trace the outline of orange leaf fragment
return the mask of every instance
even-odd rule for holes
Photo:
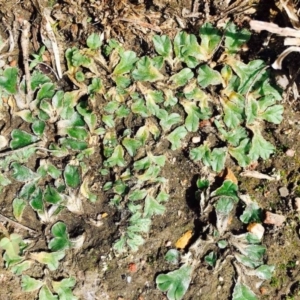
[[[234,174],[231,170],[232,169],[226,168],[225,170],[226,174],[225,172],[226,176],[225,174],[225,180],[229,180],[234,183],[237,184],[238,184],[238,181]]]
[[[280,226],[285,222],[286,218],[285,216],[269,212],[267,210],[264,222],[266,224],[271,224],[276,226]]]
[[[234,174],[231,170],[232,169],[230,169],[226,167],[222,172],[218,174],[218,177],[221,177],[224,181],[227,180],[228,180],[234,183],[234,184],[238,184],[238,181]]]
[[[17,66],[17,60],[12,60],[9,65],[11,66],[9,67],[13,67]]]
[[[186,247],[190,240],[192,236],[192,230],[189,230],[183,234],[177,241],[175,244],[175,247],[179,249],[184,249]]]
[[[101,214],[101,218],[105,218],[108,217],[108,213],[105,212]]]

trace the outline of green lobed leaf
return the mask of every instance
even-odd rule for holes
[[[75,78],[78,82],[82,82],[85,81],[85,76],[83,72],[79,71],[75,73]]]
[[[226,158],[227,154],[227,148],[225,147],[221,148],[214,148],[210,156],[211,159],[210,164],[214,172],[219,172],[224,169],[225,165]]]
[[[34,182],[30,182],[24,185],[19,193],[19,197],[25,199],[25,200],[29,200],[29,199],[34,192],[36,190],[37,186],[36,182],[32,181]]]
[[[150,161],[151,162],[149,157],[147,156],[143,158],[135,162],[134,161],[133,167],[135,171],[136,169],[136,171],[148,169],[150,165]]]
[[[148,193],[146,189],[137,189],[132,191],[131,191],[128,196],[128,199],[131,201],[136,201],[144,199],[147,195],[147,193]]]
[[[228,148],[230,155],[236,159],[238,163],[241,167],[245,167],[249,165],[251,161],[250,157],[248,155],[250,148],[250,144],[249,139],[245,139],[241,141],[238,147],[230,147]]]
[[[100,37],[99,34],[93,33],[87,38],[87,45],[90,49],[95,50],[101,47],[102,42]]]
[[[249,268],[253,269],[259,266],[260,264],[261,266],[261,261],[257,261],[253,260],[248,257],[244,255],[238,254],[240,253],[235,253],[234,255],[238,262],[239,262],[245,266]]]
[[[178,264],[179,260],[179,251],[175,249],[172,249],[168,250],[164,257],[164,258],[167,262],[175,265]]]
[[[263,265],[262,265],[255,270],[256,277],[257,275],[260,279],[267,280],[271,279],[273,273],[275,269],[275,266]]]
[[[172,45],[171,41],[169,37],[165,35],[160,36],[156,35],[154,35],[152,41],[153,39],[153,42],[156,52],[164,58],[171,61],[172,57]]]
[[[15,67],[9,67],[5,69],[3,73],[0,77],[0,87],[4,89],[7,93],[11,94],[15,94],[17,91],[17,83],[18,69]]]
[[[13,149],[16,149],[24,147],[33,143],[37,141],[38,139],[37,137],[26,132],[22,130],[18,129],[14,129],[13,131],[12,129],[11,135],[12,139],[10,143],[10,147]]]
[[[217,214],[225,215],[228,216],[233,209],[235,204],[234,200],[232,198],[226,197],[221,197],[216,203],[215,207]]]
[[[31,268],[33,262],[28,260],[26,260],[16,265],[11,266],[11,272],[15,274],[16,275],[20,275],[18,276],[22,275],[23,272]]]
[[[85,128],[81,127],[68,127],[70,128],[66,128],[66,133],[72,138],[80,140],[86,140],[89,135],[88,131]]]
[[[113,188],[114,192],[120,195],[123,195],[127,190],[128,186],[121,180],[116,180],[116,181],[113,186]]]
[[[152,196],[148,195],[145,200],[144,215],[147,218],[151,217],[154,215],[160,215],[164,213],[165,211],[165,206],[164,206],[161,204],[155,199]]]
[[[244,253],[242,253],[250,258],[250,259],[258,261],[261,261],[266,250],[266,247],[262,245],[249,245],[244,248]]]
[[[221,186],[210,194],[213,196],[220,196],[231,197],[236,203],[239,200],[237,192],[238,190],[238,186],[230,180],[225,180]]]
[[[114,116],[112,115],[102,115],[102,120],[106,125],[106,126],[110,128],[114,128],[115,126]]]
[[[12,175],[15,180],[22,182],[26,182],[37,179],[40,177],[39,175],[28,168],[27,167],[16,162],[12,162],[11,166],[13,169],[13,173]]]
[[[205,262],[212,267],[214,267],[216,265],[217,257],[216,255],[212,250],[209,254],[204,257]]]
[[[240,219],[243,223],[248,224],[254,222],[261,222],[262,220],[262,211],[260,207],[255,202],[251,202],[253,203],[248,204],[240,217]]]
[[[225,32],[225,46],[226,52],[230,53],[234,53],[240,50],[241,46],[247,42],[250,38],[251,34],[247,29],[243,29],[239,31],[237,27],[234,23],[231,22],[226,25]]]
[[[51,231],[54,237],[55,238],[51,239],[48,245],[48,248],[53,252],[62,250],[66,249],[70,247],[70,242],[69,237],[65,223],[61,222],[57,222],[52,226]]]
[[[140,246],[144,244],[144,240],[142,236],[141,235],[130,232],[128,232],[127,235],[128,235],[127,244],[130,248],[132,252],[134,252],[138,251],[139,247]]]
[[[160,80],[162,80],[164,77],[154,65],[153,61],[147,56],[143,56],[136,64],[136,69],[133,70],[132,75],[133,79],[137,81],[143,81],[154,82]]]
[[[160,123],[159,123],[163,130],[163,131],[167,131],[171,129],[172,126],[181,122],[182,120],[181,116],[179,114],[175,113],[168,114],[165,110],[163,114],[161,114],[161,118]]]
[[[246,285],[239,282],[237,282],[234,288],[233,294],[232,296],[232,300],[258,300],[258,299],[252,290]]]
[[[20,222],[22,219],[22,215],[27,204],[25,200],[19,198],[15,198],[13,201],[12,205],[13,207],[13,214],[16,219]]]
[[[155,182],[161,170],[159,166],[150,165],[150,166],[143,174],[135,176],[137,177],[139,181],[150,181]]]
[[[120,53],[121,58],[120,62],[118,64],[115,68],[113,72],[113,75],[121,75],[129,72],[133,69],[134,65],[138,59],[135,52],[128,50],[121,54]]]
[[[207,65],[206,64],[201,66],[198,69],[198,75],[197,80],[199,84],[202,88],[205,88],[209,86],[210,85],[217,85],[222,83],[222,78],[219,72],[215,70],[214,70]]]
[[[244,106],[245,100],[243,96],[237,93],[232,92],[229,97],[228,100],[224,101],[221,97],[221,101],[224,111],[224,123],[225,123],[227,127],[235,129],[240,123],[242,123],[245,117],[244,114]]]
[[[22,289],[26,292],[31,292],[39,289],[44,283],[42,281],[38,280],[35,279],[27,275],[22,275],[21,284]]]
[[[170,77],[170,80],[173,84],[175,88],[182,87],[180,86],[185,86],[188,82],[190,80],[194,77],[194,75],[190,68],[185,68],[179,71],[179,72],[175,74]]]
[[[50,271],[56,271],[59,265],[59,261],[65,257],[65,252],[63,251],[59,251],[57,252],[50,252],[52,253],[45,252],[31,253],[31,258],[43,264],[46,264]]]
[[[39,120],[35,120],[32,125],[32,131],[33,131],[35,135],[40,136],[44,133],[45,127],[46,125],[44,121]]]
[[[42,287],[39,292],[39,300],[58,300],[58,296],[57,295],[53,295],[49,288],[48,289],[47,285],[46,285],[42,286]]]
[[[101,78],[93,78],[91,83],[88,87],[88,93],[91,94],[99,93],[101,92],[103,88],[103,84]]]
[[[78,298],[77,297],[73,295],[72,289],[73,289],[76,283],[76,279],[73,277],[68,277],[70,278],[66,278],[60,281],[52,281],[53,290],[58,294],[60,300],[78,300]]]
[[[175,54],[177,59],[186,63],[189,68],[195,68],[199,63],[199,61],[204,59],[203,55],[201,53],[201,49],[197,41],[197,39],[195,35],[191,34],[187,34],[186,32],[182,31],[178,32],[174,39],[174,48]]]
[[[201,39],[201,43],[200,46],[201,52],[206,61],[207,61],[216,50],[217,46],[220,44],[221,38],[221,34],[218,29],[213,26],[213,25],[209,23],[205,23],[200,27],[199,34]]]
[[[135,156],[135,155],[137,151],[142,145],[141,141],[140,141],[136,139],[125,137],[122,141],[123,146],[124,146],[131,157]]]
[[[31,83],[31,87],[32,91],[34,91],[39,87],[46,83],[50,83],[51,81],[51,79],[47,76],[41,72],[36,70],[31,74],[31,79],[30,77]]]
[[[75,166],[69,164],[65,167],[64,174],[64,178],[66,185],[72,188],[76,188],[79,186],[81,178],[80,177],[79,167]]]
[[[229,64],[240,79],[240,84],[238,89],[237,92],[243,95],[247,93],[253,84],[254,80],[257,82],[261,79],[264,74],[262,71],[265,66],[265,62],[262,60],[255,60],[251,61],[247,64],[244,63],[239,60],[234,59],[230,59],[227,64]]]
[[[72,138],[63,138],[59,140],[62,146],[63,146],[60,153],[64,156],[68,155],[68,151],[65,150],[64,147],[77,151],[84,150],[88,147],[87,142],[83,141],[76,140]],[[53,153],[55,151],[52,151],[52,155]],[[55,150],[54,148],[53,150]],[[58,148],[57,150],[59,150]]]
[[[156,277],[156,282],[158,289],[164,292],[168,291],[167,295],[168,299],[173,300],[181,300],[185,294],[189,286],[191,280],[192,268],[191,266],[187,265],[183,265],[177,270],[170,272],[166,274],[161,274]]]
[[[29,202],[32,208],[36,211],[43,211],[44,209],[43,194],[41,188],[38,187],[34,192],[31,197],[30,202]]]
[[[195,161],[200,161],[200,159],[205,166],[210,166],[211,156],[211,152],[209,146],[207,142],[204,142],[204,144],[198,147],[194,148],[190,151],[190,158]]]
[[[172,144],[171,147],[172,150],[176,150],[180,148],[181,146],[181,140],[187,135],[187,131],[184,126],[179,126],[181,127],[178,127],[170,133],[167,137],[167,138],[170,142]]]
[[[48,202],[53,204],[57,204],[63,200],[63,198],[61,194],[55,188],[50,186],[51,185],[47,185],[47,187],[44,192],[44,200]]]
[[[53,83],[49,82],[47,82],[42,85],[37,94],[37,100],[47,99],[51,99],[52,97],[55,93],[55,87]]]
[[[110,158],[106,159],[108,160],[106,161],[109,167],[120,166],[118,167],[123,167],[127,164],[126,163],[124,159],[124,151],[121,145],[117,145],[119,146],[116,146]]]
[[[20,258],[19,253],[20,255],[20,243],[22,242],[22,238],[20,235],[12,233],[9,237],[5,237],[0,240],[0,248],[4,249],[6,251],[7,257],[8,255],[10,259],[18,259]]]
[[[269,158],[272,153],[274,153],[275,149],[275,148],[270,142],[266,141],[260,132],[258,128],[258,127],[254,128],[253,127],[253,132],[254,136],[253,136],[251,145],[249,153],[249,157],[250,157],[252,161],[256,161],[260,157],[265,160]]]
[[[278,124],[279,124],[282,122],[283,118],[283,111],[284,109],[282,105],[274,105],[270,107],[269,107],[265,110],[264,111],[259,113],[259,117],[271,123]]]

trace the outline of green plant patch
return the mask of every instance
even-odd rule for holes
[[[57,270],[68,249],[81,244],[70,240],[66,224],[57,219],[63,209],[82,216],[85,200],[91,205],[99,199],[100,193],[105,193],[109,204],[120,210],[128,213],[120,228],[119,236],[112,247],[116,254],[138,250],[148,237],[153,217],[166,213],[166,203],[169,199],[168,179],[162,176],[164,166],[172,151],[185,151],[192,161],[213,174],[221,172],[230,160],[244,168],[256,161],[269,159],[275,150],[272,139],[263,130],[266,123],[278,124],[282,121],[283,107],[280,103],[282,93],[273,83],[265,62],[261,60],[243,62],[239,53],[243,44],[249,40],[250,32],[230,22],[219,29],[206,22],[195,35],[180,30],[173,39],[165,35],[153,35],[153,52],[141,57],[131,49],[126,49],[116,40],[105,40],[103,34],[92,33],[87,39],[85,48],[71,47],[65,53],[67,68],[65,74],[75,89],[67,91],[63,90],[46,75],[34,69],[42,62],[45,46],[32,56],[30,70],[31,100],[17,68],[7,68],[0,71],[1,98],[15,94],[18,109],[15,115],[26,123],[23,128],[10,131],[9,154],[0,158],[0,190],[16,182],[21,186],[12,204],[13,216],[20,222],[27,208],[34,210],[39,221],[50,226],[52,236],[47,248],[40,252],[29,252],[25,260],[23,256],[24,244],[20,236],[12,234],[1,239],[0,248],[4,251],[3,258],[7,268],[13,267],[12,271],[22,277],[22,285],[25,291],[37,291],[41,299],[77,299],[71,294],[76,280],[70,277],[49,283],[23,274],[33,261],[52,271]],[[204,262],[209,269],[214,268],[227,258],[222,256],[229,248],[236,263],[252,270],[252,275],[264,280],[270,278],[274,268],[264,264],[265,247],[257,236],[247,233],[238,236],[229,232],[228,224],[239,201],[238,185],[227,179],[211,192],[211,181],[203,178],[197,181],[197,195],[202,197],[200,204],[203,212],[209,200],[211,212],[215,214],[216,224],[208,224],[209,231],[204,234],[210,237],[211,248],[195,258],[199,262]],[[166,292],[169,299],[182,299],[192,278],[193,265],[188,260],[176,270],[157,276],[156,281],[159,290]],[[245,224],[261,221],[261,208],[254,202],[245,204],[240,220]],[[233,292],[234,299],[251,299],[253,293],[245,282],[237,282]],[[179,252],[169,251],[165,258],[172,264],[180,263]],[[98,161],[97,178],[93,174],[90,163],[95,156]],[[214,138],[214,142],[203,128],[203,124],[211,125]],[[196,146],[190,139],[197,134],[202,140]]]

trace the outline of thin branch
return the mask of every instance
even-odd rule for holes
[[[0,158],[3,157],[5,157],[9,155],[17,153],[35,146],[38,146],[42,144],[42,141],[38,141],[38,142],[33,143],[27,146],[13,150],[9,150],[9,151],[6,150],[2,152],[0,152]],[[44,151],[44,148],[43,149]]]
[[[31,26],[29,22],[25,20],[23,20],[22,32],[21,39],[21,45],[23,57],[24,68],[25,72],[26,90],[27,90],[26,99],[26,105],[28,108],[31,101],[32,101],[33,93],[31,89],[31,78],[29,64],[29,38],[30,26]]]
[[[298,30],[287,27],[283,28],[273,23],[266,22],[253,20],[249,22],[251,29],[252,29],[259,32],[265,30],[271,33],[274,33],[279,35],[282,36],[300,37],[300,31]]]
[[[0,214],[0,219],[1,219],[10,223],[15,227],[17,227],[28,231],[32,233],[37,234],[37,231],[34,230],[17,222],[14,221],[9,218],[5,217],[4,215]]]

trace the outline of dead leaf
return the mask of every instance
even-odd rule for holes
[[[286,218],[285,216],[269,212],[268,210],[266,213],[264,224],[269,224],[277,226],[280,226],[285,222]]]
[[[300,52],[300,47],[292,46],[285,50],[280,54],[272,65],[273,68],[281,70],[282,68],[282,63],[285,57],[289,54],[293,52]]]
[[[101,214],[101,218],[105,218],[108,217],[108,213],[105,212]]]
[[[244,177],[250,177],[260,179],[265,179],[271,181],[273,181],[277,179],[276,177],[273,177],[266,174],[261,173],[257,171],[251,170],[246,170],[239,174]]]
[[[232,169],[230,169],[226,167],[222,172],[218,174],[218,177],[221,177],[224,181],[227,180],[228,180],[236,184],[238,184],[238,181],[234,174],[231,170]]]
[[[17,66],[17,60],[13,60],[9,63],[10,67],[13,67]]]
[[[225,170],[226,174],[225,176],[225,180],[229,180],[236,184],[238,184],[238,181],[234,174],[231,170],[232,169],[226,168]]]
[[[280,0],[280,2],[282,6],[285,10],[292,24],[295,29],[300,29],[300,25],[298,16],[297,15],[297,11],[294,6],[294,4],[291,0],[285,1],[287,0]]]
[[[192,236],[192,230],[189,230],[183,234],[177,241],[175,244],[175,247],[179,249],[184,249],[186,247],[190,240]]]

